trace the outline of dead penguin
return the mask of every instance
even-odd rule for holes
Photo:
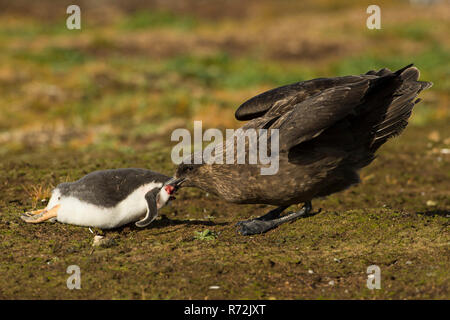
[[[173,198],[171,195],[175,189],[171,186],[163,186],[169,177],[159,173],[144,169],[133,168],[96,171],[88,174],[75,182],[61,183],[53,190],[52,195],[46,208],[22,214],[21,218],[28,223],[39,223],[51,219],[55,219],[59,222],[82,226],[97,227],[103,229],[112,229],[136,221],[137,227],[144,227],[150,224],[156,217],[159,209],[166,205]]]

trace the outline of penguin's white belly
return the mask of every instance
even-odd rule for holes
[[[146,214],[148,205],[144,195],[149,191],[156,187],[160,188],[163,184],[154,182],[142,186],[135,190],[126,198],[113,207],[107,208],[88,203],[72,196],[60,197],[58,189],[56,189],[47,207],[50,208],[57,204],[60,204],[56,219],[60,222],[82,226],[87,226],[96,227],[104,229],[108,229],[118,227],[128,223],[136,221],[140,219]]]

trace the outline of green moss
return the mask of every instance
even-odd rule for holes
[[[120,23],[120,28],[127,30],[136,30],[156,28],[172,28],[182,30],[190,30],[196,26],[196,20],[191,17],[184,15],[177,15],[169,11],[157,10],[153,11],[138,11],[128,16],[122,21]]]
[[[42,50],[35,52],[19,51],[14,53],[13,56],[15,58],[23,61],[35,63],[39,65],[44,65],[50,67],[55,71],[59,71],[66,70],[74,66],[82,64],[88,61],[89,57],[84,53],[78,49],[74,49],[61,47],[47,47]]]
[[[240,58],[232,57],[228,54],[224,52],[202,56],[190,56],[192,55],[179,56],[168,61],[166,65],[167,71],[175,72],[186,80],[199,82],[202,86],[220,87],[239,88],[265,84],[278,85],[305,80],[309,73],[307,69],[299,68],[294,70],[288,67],[284,67],[270,62],[249,58]]]

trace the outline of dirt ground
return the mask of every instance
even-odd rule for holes
[[[118,1],[116,6],[92,6],[86,1],[79,4],[88,8],[83,29],[74,33],[64,30],[65,6],[62,15],[46,1],[23,12],[24,1],[9,3],[2,1],[0,38],[0,126],[0,299],[450,299],[450,153],[450,81],[450,52],[448,4],[442,3],[425,9],[412,7],[406,2],[381,1],[384,30],[372,35],[364,26],[367,6],[355,1],[343,1],[337,6],[326,0],[297,3],[289,1],[224,1],[221,9],[211,5],[181,5],[174,1],[160,2]],[[240,124],[232,118],[235,108],[246,99],[268,88],[314,77],[362,73],[372,68],[397,68],[414,61],[422,72],[422,79],[435,82],[433,88],[421,94],[423,101],[415,107],[411,122],[405,132],[382,147],[376,160],[361,172],[362,183],[344,192],[313,201],[313,210],[323,210],[317,215],[284,225],[263,235],[241,236],[234,225],[239,221],[261,215],[272,208],[265,205],[232,205],[197,189],[182,189],[170,206],[163,209],[159,218],[144,230],[131,225],[108,231],[54,223],[30,225],[19,219],[19,213],[45,206],[52,188],[62,182],[75,180],[94,170],[125,167],[142,167],[172,175],[175,169],[170,158],[171,148],[170,133],[175,127],[192,127],[192,120],[203,120],[204,127],[235,128]],[[66,285],[69,265],[78,265],[81,271],[81,290],[69,290]],[[369,290],[367,268],[375,264],[381,269],[381,290]],[[111,239],[108,246],[92,247],[95,234]]]
[[[1,163],[2,189],[0,200],[1,222],[0,226],[1,248],[1,298],[174,299],[243,299],[422,298],[449,298],[449,269],[450,163],[447,155],[440,154],[442,143],[431,143],[427,136],[434,131],[450,137],[448,124],[430,128],[409,128],[404,135],[387,145],[373,164],[362,172],[363,183],[347,191],[313,203],[315,209],[323,208],[320,214],[278,228],[263,235],[244,237],[236,233],[235,222],[267,212],[268,207],[231,205],[195,189],[183,189],[171,206],[163,209],[161,218],[144,230],[129,226],[112,231],[96,232],[114,240],[114,245],[108,248],[92,248],[93,234],[86,228],[60,224],[25,225],[17,215],[30,207],[30,196],[23,190],[22,185],[57,184],[68,176],[76,178],[96,168],[129,166],[148,167],[170,174],[170,166],[163,166],[169,152],[137,154],[133,155],[112,151],[100,154],[94,151],[87,153],[52,151],[10,155]],[[66,267],[78,264],[82,273],[82,290],[66,289]],[[370,290],[366,287],[367,267],[374,264],[381,268],[381,290]],[[203,239],[195,234],[207,230],[214,232],[216,237]],[[216,291],[209,286],[220,286]]]

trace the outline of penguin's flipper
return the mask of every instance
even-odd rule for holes
[[[149,225],[157,216],[158,213],[157,208],[156,199],[155,195],[153,191],[150,191],[146,193],[145,198],[147,202],[147,211],[145,217],[134,224],[139,227],[145,227]]]
[[[21,215],[21,219],[28,223],[40,223],[53,218],[57,217],[57,213],[60,206],[59,204],[53,207],[49,210],[44,209],[35,211],[28,214],[23,214]]]

